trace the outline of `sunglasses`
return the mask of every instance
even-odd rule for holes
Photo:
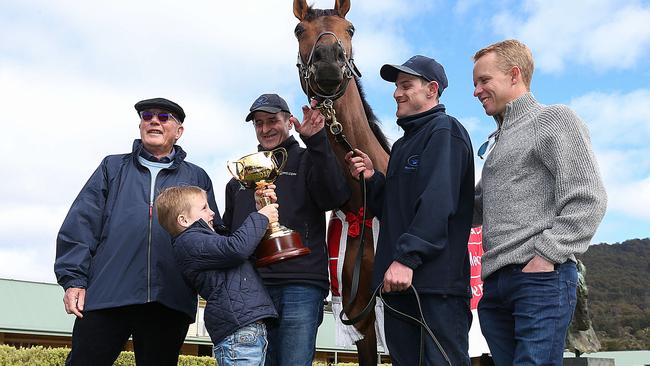
[[[172,113],[164,112],[159,112],[145,111],[141,111],[140,114],[141,119],[148,122],[152,120],[154,116],[157,116],[157,118],[160,123],[164,123],[172,119],[177,122],[179,122],[176,118]]]
[[[500,129],[497,129],[488,136],[488,140],[483,143],[479,148],[477,154],[479,158],[483,159],[492,151],[499,136]]]

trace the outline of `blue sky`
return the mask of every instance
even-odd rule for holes
[[[159,95],[179,102],[187,111],[186,130],[179,143],[189,152],[187,159],[204,167],[214,182],[219,207],[223,207],[223,191],[228,178],[224,163],[256,149],[253,127],[243,121],[253,100],[261,93],[276,92],[285,97],[297,115],[306,100],[299,86],[295,63],[298,45],[292,33],[296,24],[290,0],[221,2],[205,1],[114,1],[110,2],[5,0],[0,3],[0,97],[5,135],[1,148],[3,178],[0,182],[0,277],[54,282],[52,270],[56,233],[73,199],[104,155],[127,152],[138,133],[134,102]],[[475,150],[496,126],[472,95],[472,54],[483,46],[508,38],[517,38],[530,46],[537,62],[531,90],[543,104],[563,103],[572,107],[588,125],[609,196],[608,212],[593,242],[617,242],[650,235],[650,64],[650,1],[597,0],[593,1],[525,1],[353,0],[348,17],[355,25],[354,50],[367,98],[393,142],[400,136],[394,117],[393,85],[380,79],[378,70],[385,63],[401,63],[416,53],[434,57],[446,67],[450,85],[441,98],[450,113],[468,127]],[[317,8],[331,8],[333,0],[315,1]]]

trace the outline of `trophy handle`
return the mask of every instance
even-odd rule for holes
[[[275,149],[271,151],[271,156],[275,164],[278,165],[277,160],[275,157],[275,153],[280,153],[282,156],[282,162],[281,162],[279,167],[278,168],[278,175],[282,172],[285,165],[288,159],[288,154],[285,148],[281,147]]]
[[[231,175],[236,179],[241,179],[239,175],[236,172],[243,171],[243,165],[244,164],[239,161],[234,161],[236,162],[227,162],[227,168]],[[235,170],[235,172],[234,173],[233,171],[233,166]],[[239,168],[241,165],[241,171]]]

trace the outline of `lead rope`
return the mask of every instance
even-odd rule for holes
[[[420,334],[419,366],[423,366],[424,346],[424,330],[427,334],[434,342],[449,366],[452,365],[446,353],[432,331],[426,323],[424,317],[419,296],[414,285],[410,286],[415,296],[420,316],[420,320],[396,309],[390,306],[383,297],[381,291],[384,283],[380,283],[373,293],[370,301],[359,314],[344,320],[344,311],[339,312],[339,317],[342,323],[348,325],[352,325],[358,322],[367,316],[374,308],[376,301],[376,297],[379,297],[386,307],[391,311],[403,317],[407,320],[421,327]],[[342,308],[350,307],[356,298],[358,293],[359,282],[365,244],[365,225],[367,208],[366,193],[366,184],[362,172],[358,176],[362,197],[362,214],[359,250],[355,259],[350,300]],[[326,125],[333,136],[335,141],[341,145],[348,152],[355,151],[343,133],[343,128],[336,118],[336,112],[334,108],[332,99],[326,98],[316,106],[324,116]]]
[[[365,226],[367,206],[366,201],[366,187],[365,180],[360,172],[358,179],[359,179],[362,198],[362,215],[360,237],[360,245],[359,250],[355,259],[350,300],[344,306],[344,308],[349,307],[356,299],[358,292],[361,268],[365,246]],[[336,118],[336,112],[333,106],[333,101],[330,99],[325,99],[316,106],[322,113],[325,119],[325,123],[336,142],[342,145],[346,152],[355,151],[343,133],[343,128]],[[342,322],[347,325],[355,324],[349,322],[343,318],[343,311],[339,315]],[[368,314],[362,314],[363,316],[359,320]],[[374,302],[374,296],[371,302]]]

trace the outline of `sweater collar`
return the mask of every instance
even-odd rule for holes
[[[497,123],[500,128],[506,128],[513,123],[518,120],[523,116],[529,113],[532,108],[538,105],[538,103],[530,91],[524,94],[506,104],[506,108],[503,120],[499,120],[498,116],[494,116]]]
[[[398,118],[396,123],[407,133],[416,129],[421,126],[426,122],[430,120],[432,116],[438,113],[445,113],[445,107],[443,104],[439,104],[427,111],[412,115],[400,118]]]

